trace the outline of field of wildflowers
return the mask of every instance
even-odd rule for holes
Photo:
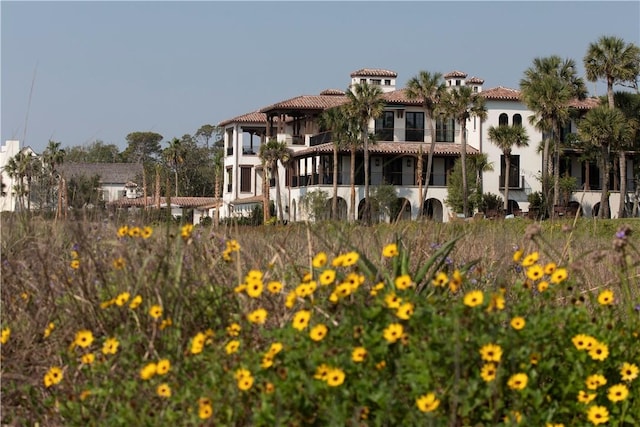
[[[640,344],[639,255],[634,242],[633,222],[580,220],[574,223],[513,221],[460,224],[411,223],[370,227],[331,223],[258,228],[217,228],[154,224],[56,223],[4,219],[2,242],[2,386],[2,425],[295,426],[587,426],[596,425],[629,426],[640,424]]]

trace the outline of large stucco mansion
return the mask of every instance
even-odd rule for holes
[[[262,201],[263,171],[258,153],[260,145],[272,137],[286,142],[294,156],[285,168],[279,164],[281,196],[285,219],[289,221],[302,221],[310,217],[299,201],[308,192],[322,190],[332,197],[333,168],[338,167],[338,204],[341,217],[346,218],[350,207],[350,151],[346,148],[340,151],[337,165],[333,166],[333,145],[330,132],[324,132],[319,123],[319,117],[324,110],[347,103],[347,97],[342,90],[328,89],[317,95],[300,95],[218,123],[224,132],[225,170],[221,218],[245,216]],[[374,187],[383,183],[395,185],[398,198],[404,199],[402,218],[417,218],[420,204],[416,170],[416,158],[422,152],[425,159],[431,144],[435,144],[434,162],[424,205],[424,213],[433,220],[445,222],[457,215],[445,204],[449,174],[461,151],[460,127],[451,119],[437,119],[435,135],[430,135],[420,100],[408,99],[405,89],[396,88],[397,72],[381,69],[361,69],[350,74],[349,87],[364,82],[381,87],[386,105],[382,116],[370,123],[370,132],[376,134],[376,143],[370,145],[370,185]],[[522,101],[519,90],[499,86],[485,89],[483,80],[457,70],[443,75],[447,86],[471,86],[472,90],[485,98],[488,116],[484,122],[472,116],[467,123],[467,154],[486,153],[494,169],[482,173],[483,192],[504,196],[504,161],[501,151],[488,139],[488,128],[502,124],[520,124],[525,127],[529,138],[529,147],[513,149],[509,185],[509,211],[528,212],[528,194],[541,190],[540,176],[542,161],[537,149],[543,135],[530,124],[529,117],[533,114]],[[579,154],[565,151],[560,171],[576,178],[578,191],[572,192],[571,199],[580,205],[585,216],[591,216],[598,209],[600,181],[597,165],[581,160]],[[361,149],[357,155],[356,182],[356,202],[360,208],[364,200],[364,184],[363,155]],[[612,216],[616,215],[620,196],[618,180],[614,178],[611,182],[610,204]],[[586,112],[600,102],[593,98],[571,103],[577,113]],[[629,159],[627,182],[629,194],[633,193],[632,165]],[[562,133],[576,133],[576,124],[572,122]],[[275,199],[277,191],[269,191],[271,200]],[[268,183],[273,190],[275,181]]]

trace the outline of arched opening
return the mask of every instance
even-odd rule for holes
[[[516,126],[522,126],[522,116],[519,114],[514,114],[512,120],[513,125]]]
[[[439,200],[434,198],[430,198],[425,201],[423,211],[423,215],[428,219],[432,220],[436,222],[443,222],[443,208],[442,204]]]
[[[375,200],[372,200],[372,203],[369,204],[369,208],[371,211],[369,217],[371,223],[376,223],[380,222],[380,212],[374,208],[378,205]],[[358,220],[364,220],[365,199],[363,198],[358,205]]]
[[[391,214],[390,222],[394,222],[397,220],[412,220],[411,208],[411,204],[409,200],[405,198],[398,198],[392,209]]]
[[[347,220],[348,211],[346,199],[339,197],[337,199],[337,217],[333,220]],[[329,198],[326,203],[327,220],[331,217],[332,213],[332,204],[333,198]]]
[[[507,214],[513,214],[517,216],[521,213],[521,210],[517,201],[510,199],[508,200],[507,209]]]
[[[508,115],[505,113],[501,113],[499,116],[499,126],[507,126],[508,124]]]

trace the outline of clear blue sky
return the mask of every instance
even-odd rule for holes
[[[500,86],[518,88],[520,79],[535,57],[555,54],[575,59],[582,74],[582,59],[589,44],[606,33],[640,45],[640,2],[362,2],[52,2],[1,1],[1,139],[23,139],[26,130],[25,144],[41,152],[50,139],[61,142],[63,147],[86,144],[98,140],[124,147],[127,133],[138,131],[155,131],[164,136],[164,142],[187,133],[192,134],[203,124],[213,124],[301,94],[316,94],[327,88],[346,89],[350,73],[360,68],[385,68],[397,71],[399,88],[421,70],[445,72],[460,70],[485,79],[485,88]],[[588,84],[590,91],[604,94],[605,84]]]

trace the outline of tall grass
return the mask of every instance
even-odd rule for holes
[[[137,223],[87,222],[52,222],[5,217],[2,226],[2,423],[9,425],[448,425],[591,425],[607,419],[613,425],[634,425],[639,419],[637,367],[640,363],[638,261],[632,222],[594,221],[532,223],[520,220],[444,224],[410,222],[372,227],[340,223],[299,224],[258,228],[215,228]],[[595,356],[574,341],[578,335],[595,347],[606,346],[607,356]],[[603,375],[607,384],[591,388],[592,375]],[[486,356],[487,344],[502,352],[496,360]]]

